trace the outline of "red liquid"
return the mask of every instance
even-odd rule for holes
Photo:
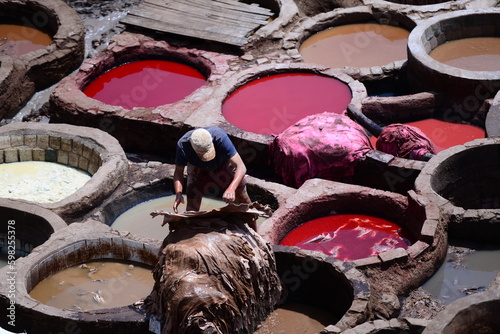
[[[418,121],[406,123],[406,124],[417,127],[425,133],[434,145],[436,153],[453,146],[460,145],[473,140],[485,137],[485,131],[481,128],[472,125],[448,122],[436,119],[427,119]]]
[[[349,261],[378,255],[379,253],[398,248],[402,248],[407,249],[411,243],[408,232],[402,231],[402,228],[396,224],[381,218],[371,216],[355,214],[342,214],[319,218],[305,223],[294,229],[286,235],[279,245],[296,246],[308,250],[319,251],[343,261]]]
[[[246,131],[266,135],[278,134],[304,117],[314,114],[325,112],[340,114],[344,112],[352,97],[350,89],[346,84],[336,79],[321,75],[306,73],[289,73],[268,76],[254,80],[238,89],[225,100],[222,109],[223,116],[232,124]]]
[[[202,74],[190,66],[174,62],[161,60],[143,60],[129,63],[116,67],[101,75],[87,86],[84,91],[86,95],[107,104],[121,106],[128,109],[135,107],[142,107],[149,108],[171,103],[181,100],[185,97],[204,84],[206,80]]]

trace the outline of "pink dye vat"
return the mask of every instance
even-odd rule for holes
[[[288,233],[280,243],[280,245],[295,246],[308,250],[319,251],[343,261],[350,261],[367,257],[376,256],[380,253],[397,248],[402,248],[407,249],[412,242],[409,233],[396,224],[384,219],[372,216],[356,214],[340,214],[320,218],[309,221],[299,226]]]
[[[185,64],[162,60],[142,60],[129,63],[116,67],[101,75],[84,89],[84,93],[88,96],[107,104],[121,106],[128,109],[135,107],[143,107],[148,108],[176,102],[184,98],[206,82],[206,78],[199,72],[195,69]]]
[[[352,97],[351,91],[348,85],[337,79],[326,76],[309,73],[288,73],[267,76],[255,80],[241,87],[231,94],[225,101],[222,108],[222,112],[227,121],[245,131],[266,135],[279,134],[285,129],[307,116],[325,112],[340,114],[344,113]]]
[[[406,123],[406,124],[414,126],[423,131],[428,137],[434,145],[435,151],[437,153],[453,146],[460,145],[473,140],[481,138],[485,138],[485,131],[481,128],[467,124],[448,122],[437,119],[427,119],[419,121]]]

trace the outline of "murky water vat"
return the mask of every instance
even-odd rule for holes
[[[39,34],[47,34],[39,44],[44,47],[20,50],[22,51],[13,53],[14,48],[10,48],[9,43],[3,45],[0,49],[7,48],[4,53],[8,54],[22,61],[27,69],[27,74],[38,91],[54,84],[79,66],[84,56],[84,35],[83,24],[74,10],[62,1],[56,0],[38,1],[31,0],[21,2],[15,1],[0,1],[0,25],[9,24],[22,25],[28,28],[20,27],[17,36],[29,33],[27,29],[32,29]],[[31,32],[29,38],[34,37]]]
[[[31,333],[47,333],[53,331],[63,331],[69,328],[79,328],[82,332],[103,333],[111,331],[118,333],[147,333],[147,325],[144,312],[130,303],[121,307],[103,308],[97,310],[79,311],[75,309],[54,307],[46,305],[32,298],[29,294],[41,281],[67,268],[93,261],[127,262],[126,272],[129,265],[152,267],[157,262],[158,245],[141,242],[129,237],[122,237],[103,224],[91,220],[81,224],[74,224],[53,234],[49,242],[37,248],[37,252],[31,254],[18,264],[17,270],[15,294],[16,317],[16,329],[26,330]],[[127,283],[114,284],[111,289],[114,293],[127,294],[131,290]],[[8,287],[4,283],[1,287],[2,292],[0,300],[6,307],[9,302],[7,295]],[[100,297],[104,298],[109,291],[101,291]],[[91,268],[77,268],[92,273]],[[6,276],[5,267],[1,273]],[[142,298],[148,297],[146,293]],[[2,326],[5,324],[2,318]],[[83,292],[81,297],[85,297]]]
[[[430,53],[438,47],[443,46],[448,42],[454,42],[464,39],[493,37],[497,36],[498,28],[500,24],[500,13],[495,9],[483,9],[479,10],[465,10],[439,15],[422,22],[411,32],[408,43],[408,67],[412,85],[419,87],[423,86],[429,89],[444,93],[459,98],[465,110],[471,112],[478,109],[482,101],[495,95],[500,86],[500,71],[476,71],[459,68],[442,63],[431,57]]]
[[[210,96],[214,85],[218,85],[220,75],[227,70],[226,61],[230,56],[199,50],[171,46],[167,43],[144,36],[125,32],[115,36],[109,46],[94,57],[84,62],[77,73],[62,80],[55,88],[50,100],[51,122],[89,126],[99,128],[116,137],[127,152],[145,152],[164,155],[172,157],[177,139],[181,137],[183,132],[183,124],[188,116]],[[138,79],[139,84],[131,87],[129,91],[120,91],[120,95],[112,97],[104,102],[88,96],[83,92],[90,88],[94,81],[121,68],[145,63],[153,62],[152,67],[144,69],[146,75]],[[157,68],[160,60],[168,61],[168,65],[179,66],[204,77],[202,85],[181,97],[180,95],[170,100],[141,106],[133,102],[151,103],[150,92],[160,92],[164,81],[174,77],[175,73],[162,71]],[[169,94],[159,94],[164,97]],[[165,103],[158,106],[157,103]]]
[[[28,77],[26,73],[26,66],[21,60],[4,55],[0,55],[0,119],[3,118],[5,114],[19,110],[32,95],[35,91],[34,85]]]
[[[493,290],[480,293],[471,296],[462,298],[457,300],[451,304],[444,310],[439,313],[434,320],[432,320],[422,334],[441,333],[445,334],[480,333],[492,334],[500,332],[500,322],[498,316],[500,309],[500,290]]]
[[[500,195],[498,185],[499,178],[498,171],[500,142],[498,138],[480,139],[442,151],[426,165],[416,180],[415,187],[417,192],[430,199],[439,206],[443,218],[448,222],[450,234],[470,240],[495,240],[500,231],[499,216]]]
[[[32,162],[50,162],[80,169],[93,176],[82,187],[63,199],[56,202],[39,204],[44,207],[62,215],[75,215],[89,210],[95,205],[111,194],[124,178],[126,167],[126,158],[122,148],[115,139],[101,130],[63,124],[13,123],[0,128],[0,137],[1,163]]]
[[[343,330],[350,328],[364,321],[369,313],[369,300],[371,296],[371,287],[365,277],[351,265],[337,260],[320,253],[301,250],[295,247],[279,246],[273,246],[279,275],[288,292],[286,303],[291,303],[307,305],[319,308],[331,315],[330,323],[326,328],[336,327]],[[290,333],[295,329],[289,329]]]
[[[399,247],[381,252],[375,255],[353,260],[356,267],[366,274],[372,285],[373,293],[402,295],[419,286],[434,273],[446,255],[447,238],[438,214],[437,208],[430,203],[410,192],[408,197],[394,193],[357,186],[316,179],[307,181],[267,220],[261,226],[260,233],[273,244],[277,244],[292,230],[306,221],[335,214],[353,213],[379,216],[392,220],[410,233],[414,239],[413,243],[407,248]],[[361,236],[364,230],[359,230]]]
[[[36,247],[39,246],[48,240],[52,233],[67,226],[65,222],[58,216],[51,211],[34,204],[24,203],[7,199],[0,199],[0,216],[6,221],[1,225],[0,238],[1,267],[9,264],[14,260],[27,255]]]

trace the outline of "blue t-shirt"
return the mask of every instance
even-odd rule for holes
[[[234,156],[237,152],[233,144],[224,130],[217,127],[206,127],[205,129],[212,135],[212,139],[216,152],[215,158],[210,161],[205,162],[200,159],[192,147],[189,138],[191,134],[194,130],[189,131],[179,139],[177,143],[175,164],[178,166],[185,166],[189,163],[201,169],[208,170],[213,170],[226,164],[229,159]]]

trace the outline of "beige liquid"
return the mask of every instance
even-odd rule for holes
[[[466,38],[447,42],[438,46],[429,53],[431,57],[440,62],[451,66],[467,70],[478,71],[496,71],[500,70],[500,37],[479,37],[477,38]]]
[[[22,55],[45,47],[52,43],[52,37],[48,34],[37,29],[22,25],[10,24],[0,24],[0,54],[18,55]]]
[[[90,174],[82,170],[56,163],[36,161],[25,161],[27,162],[4,163],[0,165],[0,197],[15,199],[21,199],[34,202],[43,203],[50,203],[59,201],[72,194],[79,189],[91,178]]]
[[[272,312],[254,333],[255,334],[315,334],[319,332],[327,326],[335,323],[339,320],[332,319],[332,315],[325,311],[317,308],[301,304],[294,304],[290,303],[278,308]]]
[[[77,311],[84,311],[119,307],[129,305],[148,296],[153,288],[154,280],[150,269],[123,262],[95,261],[65,269],[41,281],[30,293],[31,297],[47,305],[59,308],[71,309]]]
[[[354,67],[369,67],[385,65],[398,60],[405,60],[407,57],[407,43],[409,32],[405,29],[388,25],[384,25],[372,23],[361,23],[338,26],[320,32],[305,40],[300,47],[299,51],[305,61],[325,65],[333,68]]]
[[[139,204],[126,211],[116,218],[111,225],[112,228],[121,231],[127,231],[135,235],[159,240],[163,240],[169,233],[169,229],[167,225],[162,227],[163,216],[151,217],[150,213],[156,210],[161,210],[169,212],[173,212],[173,203],[175,199],[175,195],[171,195],[147,201]],[[203,197],[200,209],[202,211],[208,211],[227,206],[224,201],[207,197]],[[179,213],[185,212],[185,204],[179,205]],[[262,223],[266,218],[258,218],[257,224]]]

